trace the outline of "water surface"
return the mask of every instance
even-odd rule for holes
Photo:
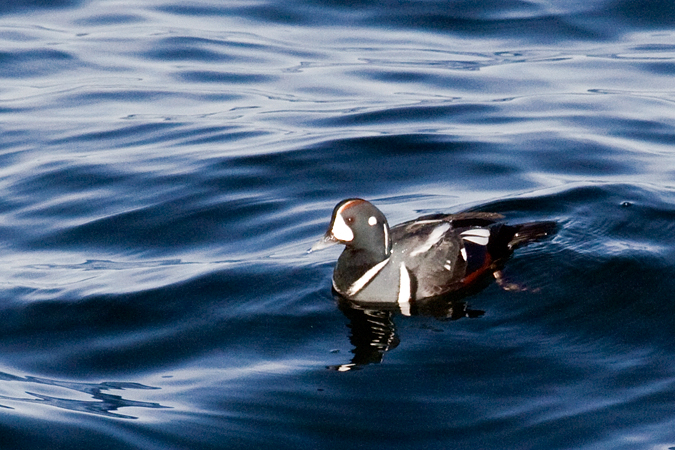
[[[513,1],[337,2],[329,0],[273,2],[25,1],[0,4],[0,243],[4,256],[0,265],[0,439],[3,449],[170,449],[297,448],[666,449],[675,446],[675,303],[675,172],[674,141],[675,7],[667,1]],[[519,250],[508,263],[504,276],[524,289],[506,292],[494,282],[460,300],[407,317],[392,311],[366,312],[345,307],[330,292],[331,271],[340,249],[305,253],[326,229],[334,204],[352,195],[372,200],[394,224],[423,214],[477,209],[502,213],[509,221],[556,220],[560,227],[555,237]]]

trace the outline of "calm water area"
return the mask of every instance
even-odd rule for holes
[[[669,0],[455,0],[441,1],[227,0],[17,0],[0,4],[0,449],[200,450],[205,449],[612,449],[675,449],[675,3]],[[510,223],[551,219],[559,224],[556,236],[518,250],[508,262],[503,275],[524,289],[509,291],[492,282],[444,308],[421,308],[409,317],[396,311],[363,311],[344,304],[331,293],[331,273],[341,248],[306,253],[326,230],[334,204],[349,196],[369,199],[395,224],[426,214],[478,210],[502,213]]]

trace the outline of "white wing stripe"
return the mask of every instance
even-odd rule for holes
[[[490,235],[490,230],[483,228],[474,228],[461,233],[461,237],[466,241],[485,246],[488,244]]]
[[[475,228],[473,229],[467,230],[461,233],[462,236],[472,236],[489,237],[490,235],[490,230],[485,228]]]
[[[353,283],[347,291],[347,295],[352,296],[362,290],[368,282],[372,280],[382,269],[389,261],[390,258],[388,258],[383,261],[379,263],[372,267],[367,271],[358,279]]]
[[[473,236],[463,236],[463,240],[474,243],[480,245],[485,246],[489,243],[489,238],[485,237]]]
[[[398,301],[399,305],[403,305],[408,303],[411,297],[411,283],[410,276],[406,267],[402,261],[400,267],[400,275],[399,286]]]
[[[419,254],[424,253],[431,249],[434,245],[440,241],[450,227],[450,224],[444,223],[434,229],[430,234],[426,241],[422,245],[411,252],[409,256],[415,256]]]

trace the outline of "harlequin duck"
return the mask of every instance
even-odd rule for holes
[[[478,212],[426,215],[390,228],[383,213],[365,199],[351,198],[342,201],[334,208],[329,228],[325,236],[309,250],[317,250],[338,243],[346,246],[338,261],[333,273],[333,289],[346,299],[367,303],[398,303],[402,309],[411,302],[439,296],[468,287],[483,275],[494,272],[515,248],[554,233],[557,225],[553,222],[536,222],[514,225],[507,225],[498,221],[504,217],[497,213]]]

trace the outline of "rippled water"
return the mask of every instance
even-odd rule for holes
[[[675,89],[675,5],[665,0],[344,2],[324,0],[198,2],[25,0],[0,3],[0,269],[0,443],[2,449],[412,448],[439,449],[667,449],[675,446],[675,263]],[[326,229],[334,204],[351,195],[370,199],[395,223],[429,213],[477,209],[503,213],[509,221],[554,220],[560,224],[556,237],[519,250],[509,261],[504,276],[524,289],[508,292],[493,283],[463,299],[406,317],[391,311],[356,311],[332,297],[330,278],[339,249],[305,253]],[[354,362],[359,370],[336,370]]]

